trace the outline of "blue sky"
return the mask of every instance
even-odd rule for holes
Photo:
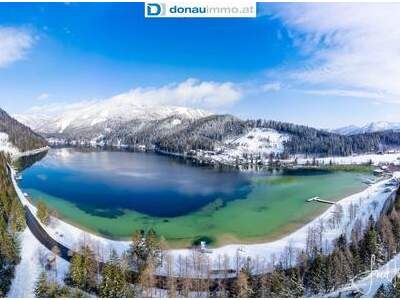
[[[387,5],[356,7],[285,4],[258,4],[258,18],[250,19],[144,19],[142,3],[47,3],[0,3],[0,77],[1,107],[12,113],[23,112],[34,106],[50,106],[56,103],[65,104],[98,99],[105,99],[137,89],[180,91],[189,86],[192,99],[171,98],[171,104],[186,105],[215,111],[232,113],[245,118],[252,117],[282,120],[322,127],[334,127],[380,120],[400,121],[399,88],[393,78],[400,74],[400,65],[392,63],[398,58],[399,38],[386,30],[397,24],[398,8]],[[381,48],[370,47],[379,43]]]

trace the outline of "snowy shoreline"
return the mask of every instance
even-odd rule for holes
[[[16,153],[17,154],[12,155],[13,160],[16,160],[22,157],[30,156],[38,154],[49,150],[50,148],[49,146],[45,146],[45,147],[40,148],[28,151]]]
[[[400,151],[392,151],[385,153],[373,153],[357,154],[346,156],[328,156],[324,157],[312,156],[308,156],[301,154],[290,155],[288,159],[270,159],[268,155],[272,153],[279,154],[283,151],[283,142],[287,137],[272,131],[268,131],[261,134],[259,132],[258,140],[269,139],[267,144],[252,142],[247,144],[243,141],[244,137],[225,141],[225,144],[219,147],[215,151],[197,150],[192,150],[184,153],[172,152],[157,148],[155,145],[150,146],[140,145],[112,145],[106,146],[103,144],[76,142],[67,144],[60,141],[48,140],[51,146],[60,147],[81,147],[107,149],[107,147],[118,150],[148,152],[186,159],[191,159],[197,162],[210,165],[221,165],[229,167],[236,167],[240,170],[269,167],[272,161],[273,166],[278,165],[286,167],[299,167],[318,165],[316,166],[359,165],[370,165],[389,164],[400,165]]]
[[[285,252],[289,246],[296,251],[305,250],[307,235],[309,231],[318,227],[322,223],[326,224],[323,234],[324,244],[331,245],[333,241],[343,233],[350,235],[356,219],[361,219],[365,224],[371,214],[376,220],[387,204],[388,201],[394,199],[398,186],[398,181],[400,178],[400,172],[395,172],[391,178],[380,181],[372,185],[360,192],[349,196],[339,201],[330,207],[323,213],[310,222],[304,225],[299,229],[278,240],[270,242],[255,244],[232,244],[213,249],[206,253],[191,249],[180,249],[168,250],[167,254],[174,258],[175,263],[183,257],[193,257],[194,253],[205,256],[212,261],[212,270],[218,271],[219,269],[217,262],[223,257],[227,255],[231,258],[228,266],[232,269],[236,269],[237,265],[237,259],[244,262],[247,257],[258,260],[260,264],[260,270],[256,271],[260,273],[271,267],[271,263]],[[101,237],[78,228],[61,220],[51,217],[51,223],[47,226],[43,226],[50,236],[62,244],[72,249],[75,249],[84,242],[90,244],[106,256],[112,248],[120,255],[129,248],[130,241],[116,241]],[[29,202],[17,184],[15,177],[15,171],[12,169],[12,181],[16,191],[23,205],[26,205],[35,216],[36,214],[36,207]],[[333,213],[339,204],[342,208],[343,212],[343,219],[338,225],[332,226],[328,226],[332,220]],[[350,207],[354,205],[358,205],[358,211],[355,216],[350,216]],[[165,266],[156,271],[160,274],[165,274],[166,270]],[[176,264],[175,272],[179,266]]]
[[[291,249],[293,255],[306,248],[307,233],[319,227],[321,223],[326,224],[323,233],[323,242],[329,252],[333,241],[343,233],[349,236],[356,220],[361,220],[365,224],[371,214],[376,220],[389,203],[395,199],[400,179],[400,172],[395,172],[391,178],[377,182],[360,192],[341,199],[316,218],[299,229],[275,241],[256,244],[235,244],[219,247],[206,252],[190,249],[167,250],[167,254],[171,259],[173,276],[179,276],[182,262],[186,259],[192,264],[199,257],[205,258],[210,264],[210,269],[215,272],[213,277],[220,277],[221,260],[229,257],[225,266],[233,270],[244,264],[249,256],[258,263],[258,268],[254,269],[254,273],[262,273],[271,269],[280,258]],[[28,228],[20,235],[21,241],[21,263],[17,266],[15,278],[8,296],[17,297],[32,297],[34,285],[43,267],[40,262],[41,257],[52,255],[50,251],[39,243]],[[49,226],[43,226],[50,236],[62,244],[72,249],[76,249],[84,243],[92,246],[98,253],[102,253],[101,259],[105,260],[112,249],[120,254],[129,249],[130,242],[110,240],[85,231],[61,220],[52,217]],[[15,180],[16,171],[10,166],[12,181],[17,194],[22,204],[27,206],[36,218],[36,208],[25,196]],[[62,282],[64,276],[68,270],[69,263],[61,259],[57,259],[58,270],[57,281]],[[337,226],[328,226],[338,204],[343,208],[343,218]],[[170,274],[171,269],[165,264],[156,270],[157,274],[163,275]],[[188,277],[200,277],[205,275],[190,266]],[[354,216],[350,215],[351,206],[359,206]],[[395,270],[391,269],[391,274],[398,272],[397,265]],[[295,256],[292,260],[294,265]]]

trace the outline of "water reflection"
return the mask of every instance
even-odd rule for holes
[[[194,167],[182,161],[159,155],[142,153],[98,151],[99,152],[80,152],[74,149],[52,149],[44,159],[25,171],[23,176],[22,187],[28,189],[35,189],[50,195],[68,200],[89,214],[110,217],[116,217],[124,214],[124,210],[134,210],[151,216],[164,217],[173,217],[187,214],[197,210],[218,199],[224,202],[244,198],[251,190],[250,175],[231,170],[218,170],[208,167]]]

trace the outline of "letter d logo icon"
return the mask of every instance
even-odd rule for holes
[[[163,8],[164,4],[152,3],[146,3],[145,14],[146,17],[153,17],[158,16],[166,14],[165,13]]]

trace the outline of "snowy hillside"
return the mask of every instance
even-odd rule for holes
[[[134,120],[142,120],[147,121],[163,119],[172,116],[177,116],[187,119],[195,119],[208,116],[210,113],[202,110],[183,107],[171,106],[156,106],[137,104],[131,99],[129,99],[115,97],[108,100],[89,102],[85,104],[69,106],[59,111],[54,111],[35,113],[30,113],[15,115],[16,119],[38,132],[50,134],[55,133],[64,133],[89,128],[103,123],[105,128],[109,123],[118,124]]]
[[[230,154],[235,155],[241,156],[245,153],[264,156],[273,153],[277,154],[282,153],[284,149],[283,142],[289,139],[288,135],[281,134],[276,131],[272,129],[264,128],[255,128],[251,130],[251,131],[244,135],[233,139],[227,140],[225,143],[228,148],[230,148]]]
[[[391,130],[400,131],[400,122],[385,122],[381,121],[379,122],[374,122],[367,124],[364,126],[360,127],[352,125],[332,130],[332,132],[340,134],[348,135],[366,133],[378,132],[380,131]]]
[[[250,162],[253,158],[253,162],[266,163],[268,160],[270,154],[281,154],[284,150],[284,142],[289,140],[290,136],[287,134],[283,134],[273,129],[267,128],[254,128],[245,134],[234,138],[225,140],[223,144],[217,149],[216,153],[211,153],[207,152],[201,153],[201,150],[198,154],[204,158],[223,163],[232,164],[236,162]]]
[[[8,134],[1,132],[0,133],[0,152],[2,151],[6,153],[8,153],[12,155],[16,155],[20,152],[9,140],[9,138]]]

